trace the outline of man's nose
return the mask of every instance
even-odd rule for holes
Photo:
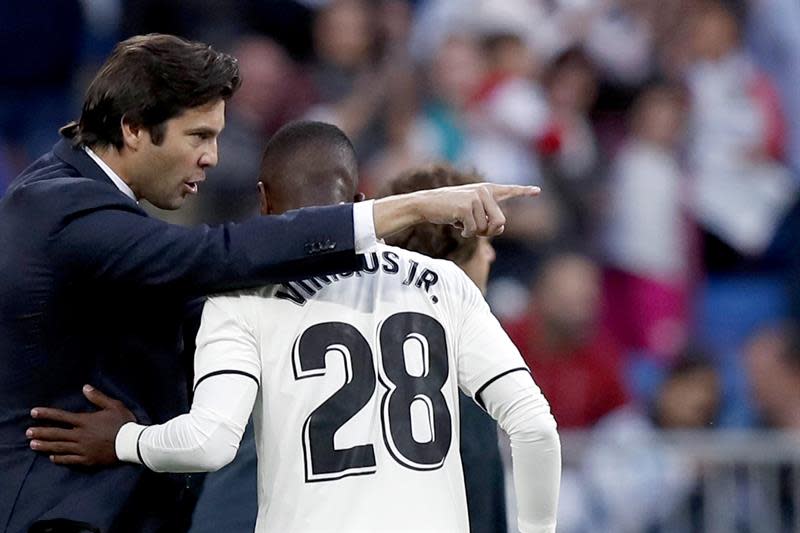
[[[218,162],[218,149],[216,140],[209,144],[209,146],[203,153],[200,158],[199,162],[199,166],[203,168],[211,167],[215,167]]]

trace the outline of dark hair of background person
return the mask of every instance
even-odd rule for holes
[[[268,193],[274,213],[302,207],[353,201],[358,181],[358,169],[355,151],[351,141],[342,130],[331,124],[314,121],[295,121],[285,125],[273,135],[265,148],[262,159],[259,180]]]
[[[426,224],[420,224],[384,239],[388,244],[424,254],[436,258],[445,258],[458,263],[467,261],[474,255],[478,243],[477,239],[461,237],[461,230],[449,225]],[[483,182],[483,178],[475,172],[461,172],[450,166],[439,164],[409,171],[390,181],[380,193],[379,197],[408,193],[421,190]]]
[[[165,121],[180,115],[184,110],[204,105],[220,99],[228,100],[241,85],[238,62],[234,57],[216,51],[206,44],[164,34],[149,34],[130,38],[117,44],[87,90],[80,119],[61,128],[60,133],[73,141],[76,146],[113,146],[120,150],[123,145],[121,125],[123,120],[148,130],[154,144],[161,145],[165,131]]]

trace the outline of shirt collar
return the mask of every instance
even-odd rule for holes
[[[104,172],[121,192],[138,203],[138,201],[133,191],[99,156],[88,147],[84,146],[84,150],[92,159]]]

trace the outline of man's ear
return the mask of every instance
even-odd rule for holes
[[[120,122],[120,124],[124,146],[132,150],[137,150],[144,140],[144,136],[148,133],[145,129],[138,125],[131,123],[124,115]]]
[[[262,182],[259,182],[257,186],[259,193],[260,213],[263,215],[269,215],[272,211],[271,205],[268,193]]]
[[[365,200],[365,196],[363,193],[359,192],[354,195],[353,202],[356,203],[360,202]]]

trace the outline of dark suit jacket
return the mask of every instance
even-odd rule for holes
[[[46,457],[29,450],[25,429],[33,424],[28,412],[35,406],[52,406],[81,412],[94,409],[81,395],[82,384],[90,383],[129,406],[142,424],[160,423],[188,410],[187,368],[191,362],[181,358],[182,324],[187,301],[209,293],[357,268],[361,259],[354,253],[352,206],[346,205],[301,210],[274,217],[260,217],[241,224],[187,229],[150,218],[136,203],[120,192],[88,155],[63,140],[14,180],[0,204],[0,531],[26,531],[33,521],[56,518],[85,521],[105,531],[176,531],[181,517],[181,497],[186,479],[180,476],[157,475],[137,465],[122,465],[96,471],[52,465]]]

